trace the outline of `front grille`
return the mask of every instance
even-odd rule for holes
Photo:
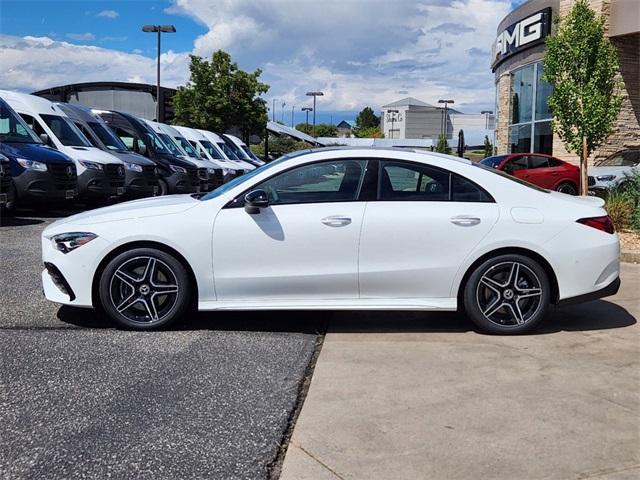
[[[11,182],[11,178],[9,168],[9,164],[5,165],[0,165],[0,193],[6,193],[9,191],[9,187]]]
[[[107,164],[103,166],[103,170],[108,180],[111,187],[123,187],[125,183],[125,171],[123,165],[115,164]]]
[[[75,189],[77,184],[77,173],[75,165],[71,164],[63,164],[53,163],[48,165],[48,169],[54,180],[55,188],[58,190],[68,190]]]
[[[592,176],[588,176],[588,186],[594,186],[596,183],[596,181],[594,177]]]
[[[197,169],[197,174],[199,179],[204,181],[208,180],[208,173],[206,168],[201,168]]]

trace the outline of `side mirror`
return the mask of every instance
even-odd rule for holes
[[[250,214],[255,214],[260,213],[260,208],[265,208],[269,206],[269,202],[267,193],[263,190],[258,189],[250,192],[245,195],[245,211]]]
[[[48,145],[50,144],[50,140],[48,134],[44,133],[41,133],[39,136],[41,140],[44,144]]]
[[[143,143],[142,143],[138,145],[138,153],[141,155],[146,156],[144,157],[148,156],[147,152],[147,148],[145,144]]]

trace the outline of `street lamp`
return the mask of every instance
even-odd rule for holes
[[[156,121],[161,122],[164,120],[160,118],[160,62],[161,40],[161,33],[175,33],[176,29],[174,25],[144,25],[141,30],[146,33],[157,33],[157,80],[156,103]]]
[[[455,100],[447,99],[441,99],[437,101],[440,104],[444,104],[443,118],[442,127],[442,132],[444,135],[446,139],[447,137],[447,129],[448,131],[447,124],[447,108],[448,104],[453,104]]]
[[[293,129],[294,125],[294,111],[295,107],[296,106],[292,105],[291,110],[291,126]]]
[[[389,109],[391,110],[387,110],[387,114],[392,114],[390,115],[391,121],[391,128],[389,131],[389,138],[393,138],[394,127],[394,123],[396,118],[396,116],[399,112],[399,110],[395,109]]]
[[[309,120],[308,116],[310,111],[313,111],[313,108],[309,107],[303,107],[302,110],[303,111],[306,113],[306,129],[308,133]]]
[[[315,139],[316,112],[316,97],[319,96],[324,96],[324,93],[320,91],[314,91],[310,92],[307,92],[306,95],[309,96],[313,96],[313,133],[312,135]]]
[[[275,104],[276,100],[275,97],[272,101],[272,121],[275,122]]]
[[[483,110],[482,112],[481,110],[481,114],[485,115],[485,130],[488,130],[489,128],[489,115],[491,115],[495,112],[487,110]]]

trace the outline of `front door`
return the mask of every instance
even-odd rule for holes
[[[491,229],[498,219],[498,207],[489,194],[476,184],[452,172],[418,163],[386,160],[380,162],[378,201],[368,202],[363,224],[359,258],[361,298],[426,299],[439,299],[450,298],[453,280],[464,259]]]
[[[236,200],[220,211],[215,220],[213,236],[214,280],[218,300],[241,300],[245,301],[291,299],[320,301],[324,299],[356,299],[358,295],[358,277],[357,268],[359,236],[366,203],[358,200],[367,164],[367,160],[339,160],[314,163],[290,169],[254,186],[250,190],[265,190],[269,199],[269,206],[256,213],[248,213],[243,206],[244,193]]]

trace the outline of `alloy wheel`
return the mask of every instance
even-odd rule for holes
[[[564,183],[559,186],[558,186],[557,190],[558,192],[567,194],[571,195],[575,195],[578,193],[577,192],[576,188],[572,185],[567,183]]]
[[[109,290],[111,303],[118,313],[131,322],[148,324],[160,322],[170,314],[176,305],[178,298],[179,287],[176,274],[168,264],[157,258],[149,256],[138,256],[128,260],[117,268],[110,279]]]
[[[476,301],[481,313],[488,321],[501,327],[515,327],[525,324],[534,316],[542,306],[543,294],[541,283],[537,275],[528,266],[516,261],[500,262],[488,269],[481,277],[476,290]]]

